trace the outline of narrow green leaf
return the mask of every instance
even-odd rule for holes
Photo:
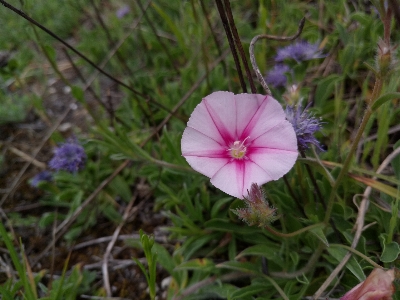
[[[171,274],[172,273],[174,268],[175,268],[175,264],[173,259],[172,257],[166,249],[161,245],[157,243],[155,243],[152,248],[152,252],[157,254],[158,259],[158,263],[166,270]]]
[[[397,189],[385,184],[372,179],[352,174],[349,174],[349,176],[356,180],[384,193],[397,199],[399,198],[399,195]]]
[[[260,269],[260,265],[258,264],[247,262],[228,261],[218,264],[217,267],[220,268],[229,269],[248,273],[261,274]]]
[[[244,256],[256,256],[265,257],[269,260],[275,260],[273,261],[280,265],[284,263],[284,262],[281,257],[280,247],[277,246],[273,244],[269,245],[266,245],[262,244],[260,245],[255,245],[247,248],[241,252],[237,255],[236,259],[238,259]]]
[[[333,74],[334,75],[330,75],[323,79],[319,81],[317,86],[315,99],[317,107],[322,107],[324,106],[326,101],[331,95],[333,91],[335,83],[341,80],[341,76]]]
[[[209,272],[215,269],[215,265],[213,261],[209,259],[205,258],[197,258],[199,259],[194,259],[183,263],[179,265],[174,269],[177,270],[195,270],[205,272]]]
[[[232,293],[231,296],[232,299],[238,299],[236,300],[242,299],[246,299],[243,297],[247,297],[255,295],[258,293],[262,293],[266,289],[266,285],[264,284],[252,284],[252,285],[242,288]]]
[[[14,298],[12,294],[5,288],[1,286],[0,287],[0,295],[4,296],[2,298],[2,299],[7,300],[14,300]]]
[[[400,180],[400,155],[397,155],[391,162],[391,164],[394,170],[395,175],[398,180]],[[400,147],[400,140],[396,142],[393,148],[394,148],[394,150]],[[400,184],[399,185],[400,187]]]
[[[346,268],[356,276],[360,282],[365,280],[367,278],[366,277],[360,265],[356,259],[352,256],[346,265]],[[343,257],[345,256],[347,252],[345,249],[334,247],[328,247],[327,250],[331,256],[335,258],[338,262],[342,261]]]
[[[400,98],[400,93],[398,92],[389,92],[391,93],[387,93],[379,97],[371,106],[372,110],[375,110],[380,107],[380,106],[388,101]]]
[[[232,202],[232,197],[225,197],[227,198],[222,198],[216,201],[211,210],[211,218],[216,218],[218,215],[219,210],[220,212],[221,207],[222,207],[227,203]]]
[[[177,24],[177,22],[171,19],[159,6],[154,3],[152,3],[152,5],[160,16],[163,18],[166,23],[177,39],[178,42],[180,46],[180,49],[184,50],[187,49],[187,48],[185,44],[185,39],[182,33],[182,31]]]
[[[26,271],[24,266],[21,262],[10,238],[9,237],[7,232],[5,228],[2,223],[1,221],[0,223],[0,234],[8,250],[15,268],[17,271],[21,281],[25,289],[25,293],[26,293],[28,299],[34,299],[34,293],[31,288],[31,286],[28,281],[28,279],[26,275]]]
[[[324,233],[323,228],[324,227],[316,227],[318,228],[313,228],[308,231],[314,234],[314,235],[328,247],[329,247],[329,243]]]

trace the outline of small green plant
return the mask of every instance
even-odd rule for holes
[[[142,271],[146,278],[148,284],[150,297],[152,300],[156,298],[156,277],[157,257],[157,253],[153,250],[154,242],[154,237],[149,236],[145,234],[141,229],[139,232],[140,238],[140,242],[145,255],[148,266],[147,270],[143,263],[140,262],[137,258],[133,258]]]

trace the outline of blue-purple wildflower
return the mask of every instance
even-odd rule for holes
[[[54,157],[50,160],[49,165],[51,168],[57,171],[64,170],[71,173],[75,173],[83,168],[85,164],[86,160],[86,156],[83,146],[79,145],[77,141],[71,138],[68,142],[62,144],[54,149]]]
[[[292,59],[299,63],[299,62],[307,60],[315,59],[320,58],[325,56],[319,48],[319,43],[311,44],[306,41],[300,41],[282,48],[278,49],[277,54],[275,58],[275,61],[280,63],[288,59]]]
[[[34,187],[38,187],[39,183],[44,181],[46,182],[50,182],[53,180],[53,176],[52,173],[46,170],[37,174],[31,179],[30,184],[30,185]]]
[[[308,111],[309,104],[303,109],[301,105],[296,107],[288,105],[285,111],[286,115],[286,119],[291,123],[295,131],[298,143],[298,147],[300,151],[304,151],[308,149],[310,144],[315,145],[319,150],[324,151],[319,142],[314,135],[317,131],[321,130],[322,126],[320,119],[316,118],[313,114]]]
[[[276,88],[285,86],[287,82],[287,77],[286,73],[290,72],[291,70],[288,65],[280,64],[276,64],[273,69],[268,72],[265,78],[266,82],[270,85]]]

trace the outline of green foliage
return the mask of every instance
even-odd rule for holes
[[[154,238],[145,235],[141,229],[139,232],[141,245],[143,249],[148,265],[148,271],[145,267],[138,259],[134,258],[135,261],[145,275],[149,288],[150,298],[155,300],[156,294],[156,269],[157,255],[152,249],[154,245]]]
[[[43,278],[46,272],[41,272],[34,277],[30,268],[28,261],[22,248],[19,255],[12,241],[2,223],[0,223],[0,236],[10,254],[12,260],[13,266],[16,270],[18,275],[18,281],[13,281],[10,277],[0,288],[0,295],[2,295],[3,299],[23,299],[34,300],[38,299],[45,300],[55,300],[62,299],[71,300],[76,299],[77,293],[87,291],[89,286],[94,279],[93,273],[85,271],[83,273],[79,265],[75,266],[69,276],[66,275],[68,260],[67,260],[61,277],[52,282],[52,288],[50,289],[40,282]],[[41,294],[47,295],[43,297],[39,297],[39,289]]]
[[[161,243],[152,235],[144,235],[138,216],[129,228],[141,235],[138,240],[125,241],[127,246],[138,249],[133,258],[146,280],[151,298],[162,297],[160,272],[170,280],[165,292],[166,299],[301,299],[313,295],[344,257],[356,236],[353,229],[359,220],[361,195],[370,188],[369,205],[365,204],[364,229],[354,253],[345,266],[341,280],[330,284],[333,297],[338,297],[367,277],[372,266],[399,267],[398,220],[399,209],[400,155],[391,160],[391,167],[378,174],[379,165],[398,147],[399,93],[399,72],[394,63],[392,73],[382,78],[382,89],[378,95],[373,94],[378,67],[375,63],[377,42],[383,35],[383,25],[373,7],[360,1],[321,1],[318,6],[308,1],[230,1],[243,48],[247,51],[251,38],[258,34],[291,35],[296,32],[299,20],[306,14],[308,19],[300,39],[320,43],[327,57],[293,64],[292,83],[297,85],[299,98],[313,103],[312,112],[322,119],[323,130],[317,137],[328,151],[316,153],[310,150],[282,180],[266,183],[265,188],[268,201],[277,212],[275,222],[260,222],[262,227],[250,226],[240,221],[232,211],[243,208],[243,203],[212,187],[208,179],[189,168],[181,153],[180,139],[191,113],[205,95],[218,90],[241,92],[237,70],[230,52],[215,68],[210,67],[229,48],[218,12],[213,1],[182,1],[154,0],[146,10],[147,21],[135,1],[131,3],[131,12],[124,18],[115,17],[115,10],[123,1],[30,1],[19,1],[19,8],[64,39],[70,42],[96,64],[132,88],[118,87],[106,76],[97,76],[93,67],[73,53],[67,66],[79,68],[87,82],[83,83],[63,72],[64,54],[53,39],[4,8],[0,7],[0,27],[13,29],[1,30],[0,49],[13,53],[5,66],[0,68],[0,124],[23,122],[29,112],[46,122],[50,120],[44,100],[49,94],[47,82],[55,77],[70,88],[69,100],[76,101],[92,118],[86,132],[75,131],[82,142],[88,158],[85,168],[75,174],[59,171],[52,182],[41,182],[37,188],[43,192],[39,202],[47,207],[39,216],[8,212],[9,224],[15,227],[36,226],[46,233],[78,212],[77,218],[62,237],[68,247],[91,230],[96,230],[102,218],[117,226],[123,222],[120,207],[133,200],[153,203],[152,208],[166,220],[163,228],[152,228],[156,234],[161,230],[168,233],[168,241]],[[0,293],[4,299],[74,299],[84,292],[103,295],[94,282],[96,274],[83,271],[80,264],[69,269],[66,261],[62,274],[49,285],[44,283],[45,269],[33,277],[22,246],[17,252],[10,233],[0,223],[0,233],[17,274],[0,286]],[[269,68],[277,49],[291,43],[264,39],[257,44],[255,56],[263,75]],[[286,89],[271,90],[284,106],[289,95]],[[144,180],[152,195],[141,198],[138,182]],[[54,145],[64,140],[61,133],[56,130],[49,141]],[[110,180],[106,181],[127,159],[130,164]],[[102,187],[88,206],[83,206],[98,187]],[[397,45],[400,34],[394,29],[391,42]],[[366,115],[368,120],[360,133],[356,132]],[[316,226],[297,235],[290,235],[309,226]],[[392,54],[395,62],[399,55],[394,49]],[[85,87],[90,78],[91,92]],[[379,7],[380,14],[384,14],[384,7]],[[93,4],[101,11],[98,15]]]

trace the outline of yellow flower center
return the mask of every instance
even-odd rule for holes
[[[245,141],[250,137],[248,137],[243,140],[243,141],[238,140],[233,143],[232,146],[227,150],[229,150],[232,157],[232,158],[239,159],[243,159],[246,153],[247,149],[248,148],[244,145]]]

